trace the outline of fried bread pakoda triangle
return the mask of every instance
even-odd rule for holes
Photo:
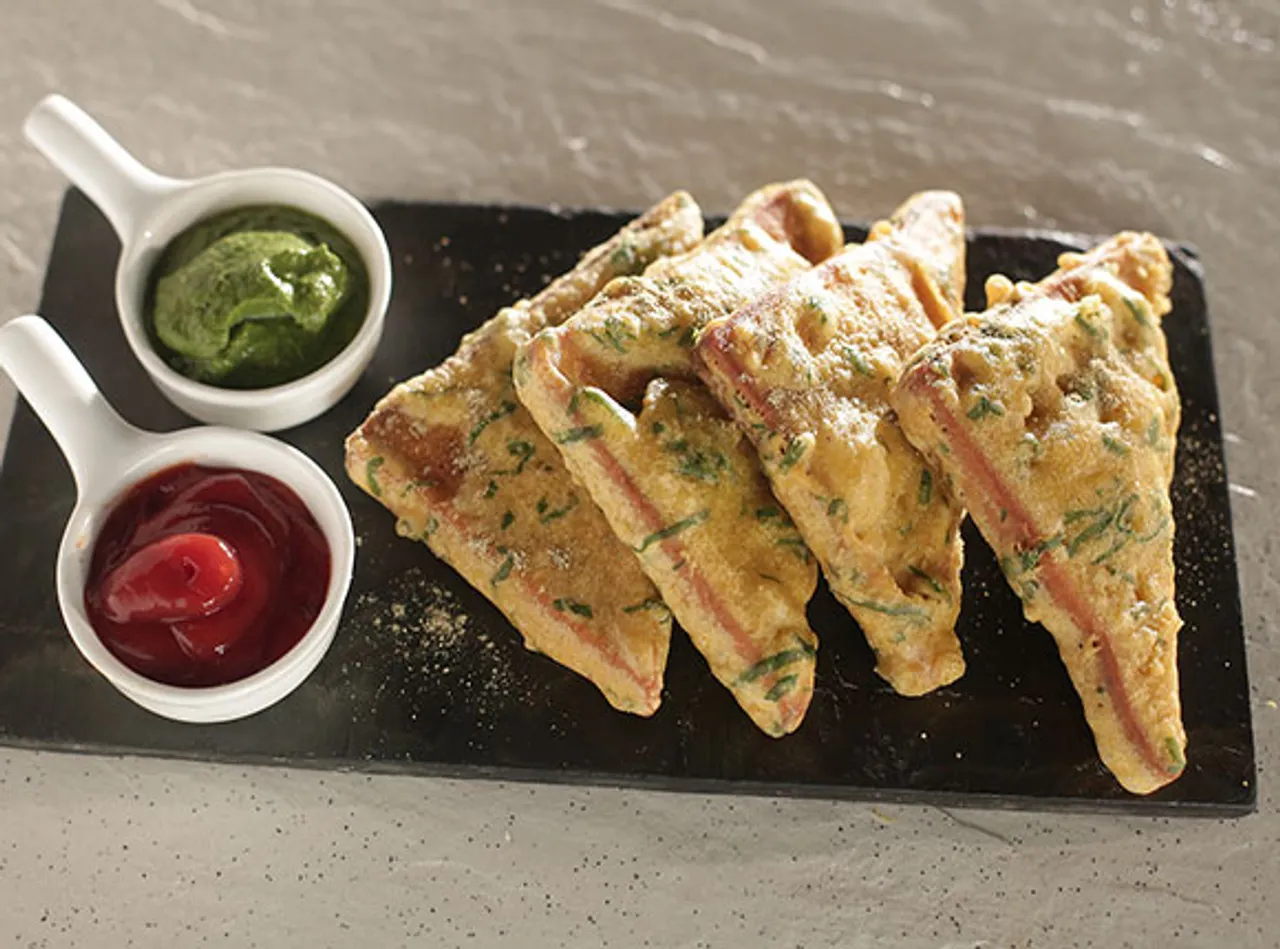
[[[593,681],[616,709],[649,715],[659,706],[670,633],[670,617],[653,587],[585,492],[575,486],[558,453],[517,399],[510,372],[517,347],[543,328],[564,322],[615,277],[639,273],[656,259],[688,250],[702,237],[701,211],[686,193],[673,194],[584,256],[577,266],[531,299],[509,306],[464,339],[457,353],[438,367],[395,387],[346,443],[346,467],[351,479],[396,515],[399,534],[421,540],[503,611],[524,637],[525,644]]]
[[[799,726],[812,695],[816,640],[804,613],[817,581],[807,548],[779,509],[743,436],[723,415],[695,377],[692,348],[701,327],[833,253],[842,244],[841,230],[827,202],[812,184],[803,181],[767,187],[749,196],[721,227],[691,252],[657,262],[641,277],[616,280],[571,320],[536,337],[517,357],[515,376],[519,396],[656,585],[714,674],[761,729],[774,736],[789,733]]]
[[[1180,409],[1160,319],[1170,310],[1171,265],[1162,244],[1149,234],[1121,233],[1087,254],[1064,254],[1055,273],[1033,286],[998,278],[988,281],[989,310],[950,325],[915,357],[892,397],[907,437],[941,469],[994,551],[1029,620],[1043,624],[1051,632],[1086,713],[1102,760],[1126,789],[1149,794],[1178,777],[1184,768],[1186,738],[1181,722],[1176,641],[1181,623],[1174,601],[1173,519],[1169,495]]]
[[[858,620],[876,656],[876,670],[901,694],[920,695],[958,679],[965,665],[955,630],[961,596],[962,545],[958,528],[964,512],[899,429],[888,394],[911,356],[960,311],[964,285],[965,239],[961,201],[950,192],[926,192],[912,197],[887,221],[876,224],[867,244],[855,245],[708,327],[697,346],[703,380],[754,441],[775,492],[818,559],[834,595]]]

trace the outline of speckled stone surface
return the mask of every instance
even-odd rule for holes
[[[636,207],[679,185],[717,211],[763,180],[809,174],[847,217],[874,216],[913,188],[940,184],[962,191],[975,224],[1056,226],[1090,233],[1139,226],[1200,245],[1207,270],[1240,552],[1261,781],[1258,816],[1231,822],[1144,820],[715,798],[239,768],[0,751],[0,940],[16,946],[336,945],[705,946],[1275,946],[1279,937],[1280,816],[1269,780],[1280,737],[1280,663],[1274,622],[1280,587],[1268,565],[1277,532],[1280,325],[1270,289],[1280,217],[1280,2],[1147,2],[762,2],[643,0],[409,3],[64,0],[5,6],[0,49],[0,319],[34,307],[63,182],[20,138],[20,119],[41,94],[57,89],[82,102],[144,159],[179,176],[263,162],[306,166],[367,195]]]

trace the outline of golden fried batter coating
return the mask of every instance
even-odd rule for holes
[[[952,324],[920,352],[903,376],[892,399],[909,440],[943,470],[998,556],[1010,584],[1022,600],[1026,616],[1050,630],[1083,705],[1102,759],[1126,789],[1147,794],[1177,778],[1185,763],[1176,660],[1180,618],[1174,605],[1173,522],[1169,496],[1180,410],[1160,320],[1170,307],[1171,266],[1164,248],[1152,235],[1124,233],[1085,255],[1063,255],[1059,270],[1037,285],[1014,285],[1002,277],[988,282],[989,311]]]
[[[543,328],[564,322],[614,277],[638,273],[657,258],[686,251],[702,237],[701,213],[691,198],[682,191],[669,197],[588,254],[575,268],[533,298],[506,308],[463,341],[457,353],[441,365],[396,387],[347,441],[346,466],[351,478],[397,516],[397,529],[403,536],[420,539],[500,608],[524,636],[525,644],[593,681],[616,708],[645,715],[659,706],[670,632],[670,617],[653,587],[583,490],[574,484],[555,449],[517,399],[510,374],[516,348]]]
[[[807,181],[767,187],[748,197],[727,223],[689,253],[657,262],[641,277],[616,280],[574,318],[537,336],[518,356],[515,375],[519,395],[654,583],[715,674],[762,730],[777,736],[798,728],[811,697],[816,641],[803,612],[817,580],[806,549],[778,508],[741,434],[724,418],[694,378],[692,346],[701,327],[829,255],[841,245],[841,230],[824,198]],[[638,417],[625,406],[643,398],[646,404]]]
[[[958,679],[965,667],[955,628],[961,597],[962,546],[958,528],[964,512],[900,431],[888,395],[908,359],[960,310],[964,284],[964,225],[960,199],[950,192],[928,192],[910,198],[889,221],[876,224],[866,245],[855,245],[732,314],[710,324],[698,344],[702,378],[756,444],[773,488],[820,562],[834,595],[856,616],[877,658],[877,671],[900,693],[917,696]]]

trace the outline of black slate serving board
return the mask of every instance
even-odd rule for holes
[[[61,627],[52,585],[56,547],[75,495],[72,480],[53,442],[25,404],[18,406],[0,476],[0,743],[36,748],[703,791],[1166,814],[1239,815],[1256,807],[1255,769],[1241,613],[1208,327],[1200,269],[1193,250],[1175,246],[1174,314],[1165,322],[1184,409],[1173,501],[1177,522],[1178,603],[1186,622],[1179,653],[1190,766],[1180,781],[1145,799],[1126,794],[1099,764],[1084,719],[1048,633],[1027,624],[985,544],[966,524],[965,602],[959,629],[970,669],[958,683],[923,699],[900,699],[873,674],[870,651],[850,618],[821,586],[808,612],[821,641],[817,690],[805,724],[795,735],[776,741],[755,730],[680,632],[674,635],[663,706],[649,721],[610,711],[593,686],[521,646],[518,636],[496,609],[423,546],[396,538],[391,517],[342,475],[342,440],[390,385],[449,356],[461,336],[514,298],[531,293],[622,223],[623,214],[464,205],[387,203],[376,207],[395,260],[395,289],[383,345],[352,394],[323,418],[282,435],[331,472],[350,505],[361,544],[351,597],[334,647],[311,678],[286,701],[250,719],[217,726],[187,726],[151,716],[118,694],[81,659]],[[40,311],[62,332],[112,403],[135,424],[163,431],[190,423],[151,386],[129,352],[114,313],[112,283],[118,245],[106,221],[74,190],[64,200]],[[983,278],[994,271],[1031,280],[1050,270],[1067,237],[1013,232],[977,232],[969,243],[969,306],[981,307]]]

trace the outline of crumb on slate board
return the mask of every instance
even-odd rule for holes
[[[528,685],[520,671],[513,666],[523,659],[523,650],[495,641],[475,624],[453,592],[429,578],[417,567],[409,569],[381,590],[363,592],[353,598],[345,623],[351,642],[341,674],[351,682],[353,699],[369,699],[368,714],[376,715],[378,698],[390,687],[412,698],[417,695],[434,703],[468,706],[478,718],[491,717],[498,704],[505,704],[511,692]],[[377,683],[361,682],[362,674],[381,677]]]

